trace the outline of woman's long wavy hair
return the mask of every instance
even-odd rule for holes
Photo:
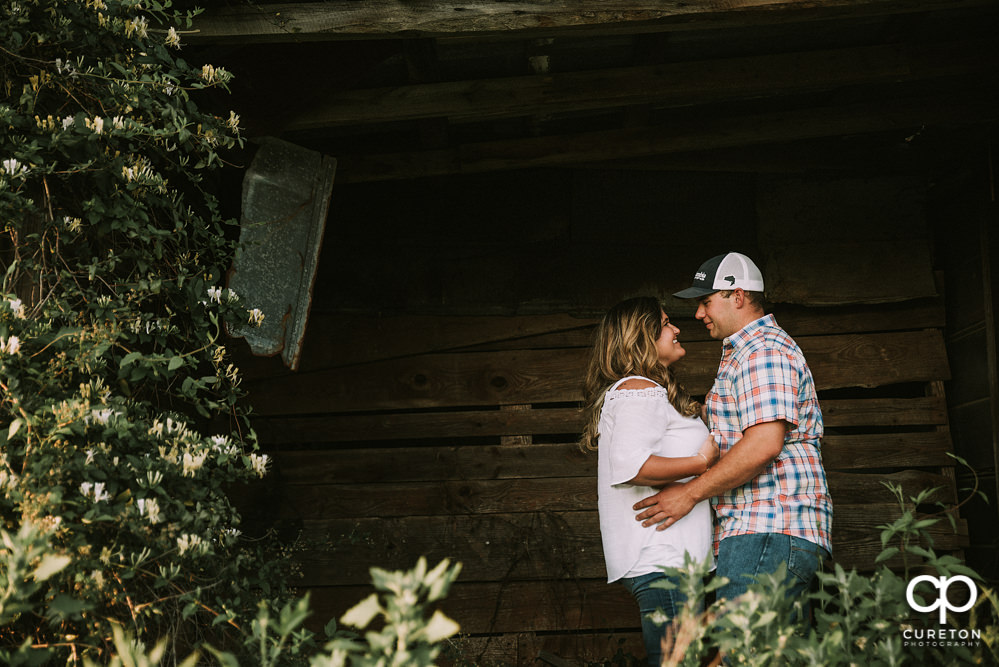
[[[699,415],[700,406],[675,379],[672,370],[660,362],[655,344],[662,330],[662,306],[655,297],[636,297],[617,304],[606,313],[596,331],[594,344],[585,379],[584,392],[586,403],[586,423],[579,445],[585,450],[597,450],[598,428],[605,395],[611,385],[622,378],[634,375],[646,377],[666,388],[669,402],[684,416]]]

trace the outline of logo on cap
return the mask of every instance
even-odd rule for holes
[[[723,277],[725,281],[726,279],[730,284],[730,286],[735,284],[735,277],[731,275]]]
[[[705,272],[697,272],[694,277],[695,282],[696,281],[704,281],[706,280],[707,276]]]

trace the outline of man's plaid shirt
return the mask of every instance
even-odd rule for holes
[[[831,553],[832,506],[821,458],[819,440],[823,433],[823,422],[813,379],[802,352],[792,338],[777,324],[772,315],[766,315],[724,340],[721,361],[715,382],[706,399],[710,428],[722,453],[726,452],[741,438],[745,429],[757,424],[782,420],[789,425],[782,451],[758,477],[713,499],[717,520],[715,542],[734,535],[761,533],[780,533],[802,538],[821,546]]]

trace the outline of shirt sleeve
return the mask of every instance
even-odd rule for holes
[[[760,349],[751,353],[741,365],[734,384],[739,408],[740,429],[743,431],[757,424],[783,420],[796,427],[798,421],[798,391],[800,370],[786,354],[780,351],[771,349]]]
[[[635,477],[650,455],[655,454],[669,424],[668,400],[663,395],[650,395],[629,391],[624,391],[607,399],[607,407],[611,410],[612,426],[606,446],[610,470],[610,485],[625,484]]]

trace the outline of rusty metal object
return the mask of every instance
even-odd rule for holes
[[[336,159],[274,138],[264,138],[243,180],[241,229],[239,245],[227,285],[243,298],[249,306],[260,309],[265,317],[260,327],[244,324],[229,330],[231,335],[245,338],[254,354],[262,356],[273,356],[280,353],[285,366],[297,371],[312,296],[312,292],[336,167]]]

